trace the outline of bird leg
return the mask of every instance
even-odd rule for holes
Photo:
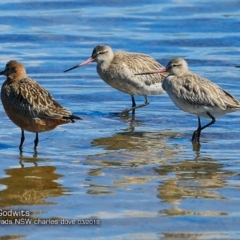
[[[200,136],[202,130],[208,127],[216,122],[216,120],[208,111],[207,114],[212,120],[211,122],[202,127],[201,126],[200,118],[198,115],[198,129],[195,131],[194,132],[192,137],[192,141],[195,142],[199,142]]]
[[[216,121],[216,120],[208,111],[207,114],[212,120],[212,121],[201,128],[201,130],[202,130],[211,125],[215,123]]]
[[[38,132],[36,132],[36,137],[34,141],[34,148],[36,151],[37,147],[39,140],[38,136]]]
[[[144,95],[145,101],[143,104],[137,105],[136,106],[135,100],[133,95],[131,95],[132,99],[132,108],[128,108],[124,110],[124,111],[119,114],[119,116],[127,116],[130,111],[132,111],[133,116],[135,113],[135,109],[143,107],[149,104],[150,103],[146,95]]]
[[[192,136],[192,142],[199,142],[201,131],[201,123],[199,115],[198,118],[198,127],[196,131],[195,130]]]
[[[24,130],[21,130],[21,139],[19,147],[19,149],[22,153],[22,146],[25,139],[24,132]]]
[[[134,95],[131,95],[132,103],[132,115],[136,114],[135,113],[136,101],[135,103]]]

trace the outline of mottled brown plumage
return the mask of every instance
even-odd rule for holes
[[[19,147],[21,150],[24,139],[24,130],[36,133],[35,148],[37,147],[38,141],[38,133],[51,130],[55,128],[59,125],[64,124],[71,122],[74,122],[74,119],[82,119],[74,115],[69,111],[56,102],[50,93],[46,90],[34,80],[28,77],[27,77],[24,65],[16,61],[12,60],[7,63],[4,71],[0,72],[0,75],[4,75],[8,77],[2,85],[1,94],[1,98],[3,106],[9,118],[18,126],[22,129],[22,135],[21,142]]]
[[[138,73],[148,71],[162,67],[156,60],[148,55],[139,53],[135,53],[120,51],[114,53],[110,46],[96,46],[93,50],[91,57],[85,61],[63,72],[66,72],[91,62],[97,62],[97,71],[100,77],[108,84],[114,88],[118,90],[131,95],[132,99],[132,107],[125,110],[120,114],[124,116],[128,114],[132,109],[133,115],[136,108],[146,106],[149,102],[147,96],[150,95],[156,95],[164,93],[164,91],[162,88],[162,82],[166,74],[146,75],[136,76],[135,73]],[[137,106],[135,102],[134,95],[143,96],[145,97],[145,103]]]

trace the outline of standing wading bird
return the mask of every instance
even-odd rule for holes
[[[199,142],[201,131],[207,127],[215,123],[217,117],[221,116],[234,111],[240,110],[240,101],[233,96],[229,93],[221,88],[216,84],[212,82],[207,79],[201,77],[188,70],[188,66],[186,61],[181,58],[173,58],[168,64],[166,68],[162,68],[151,72],[141,73],[142,74],[149,74],[165,72],[167,71],[169,74],[164,80],[162,84],[163,88],[168,94],[171,99],[175,105],[184,111],[198,116],[198,126],[197,130],[193,132],[192,141],[195,142]],[[201,124],[200,117],[211,119],[211,122],[202,127]]]
[[[8,116],[17,126],[21,128],[21,141],[19,147],[20,151],[22,150],[22,146],[25,139],[24,134],[24,130],[36,133],[34,149],[36,150],[39,141],[38,136],[39,132],[49,131],[55,128],[59,125],[74,122],[74,119],[81,119],[81,118],[72,114],[71,112],[64,108],[57,102],[53,98],[50,93],[40,86],[37,82],[32,79],[27,77],[24,65],[16,61],[12,60],[7,63],[4,71],[0,72],[0,75],[5,75],[7,78],[3,84],[1,90],[1,98],[3,106]]]
[[[100,77],[108,84],[114,88],[118,90],[131,95],[132,103],[132,107],[126,109],[118,115],[123,116],[127,116],[131,110],[133,115],[136,109],[145,106],[149,104],[148,95],[156,95],[164,93],[164,91],[162,88],[162,81],[166,75],[163,74],[143,76],[135,76],[134,73],[148,71],[162,67],[156,60],[149,56],[144,54],[119,51],[114,53],[110,46],[96,46],[93,50],[91,57],[85,61],[75,66],[64,71],[65,72],[69,71],[87,64],[91,62],[97,62],[97,71]],[[137,106],[135,102],[134,95],[144,96],[146,102]]]

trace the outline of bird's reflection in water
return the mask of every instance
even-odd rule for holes
[[[24,162],[31,162],[36,166],[38,166],[37,161],[37,157],[38,153],[37,150],[35,150],[32,158],[26,157],[25,158],[22,151],[20,151],[19,164],[22,166],[20,167],[24,167]]]
[[[173,174],[175,177],[168,180],[163,183],[159,188],[159,192],[158,197],[166,202],[173,203],[182,200],[186,197],[203,198],[217,198],[221,199],[218,193],[213,190],[224,186],[224,181],[222,178],[222,173],[221,173],[223,165],[218,163],[210,158],[205,158],[197,157],[192,160],[183,160],[178,163],[174,163],[174,168],[172,164],[166,164],[160,167],[155,169],[161,176],[164,175]],[[231,174],[229,172],[225,174]]]
[[[166,176],[170,175],[175,177],[169,178],[160,185],[158,189],[158,193],[157,197],[163,201],[172,204],[172,208],[163,210],[159,212],[159,214],[170,215],[200,215],[219,216],[226,215],[226,213],[221,211],[211,211],[211,209],[205,210],[207,211],[198,210],[196,205],[194,205],[194,209],[180,209],[179,207],[180,203],[188,199],[195,199],[199,198],[204,199],[210,199],[214,200],[225,199],[226,197],[221,195],[219,191],[220,188],[225,188],[227,184],[225,180],[226,177],[233,176],[237,173],[223,169],[225,164],[218,163],[218,161],[213,159],[209,157],[201,156],[201,151],[195,151],[196,156],[192,159],[179,160],[170,164],[166,164],[154,169],[161,176]]]
[[[22,153],[20,155],[20,160],[21,168],[11,168],[5,170],[6,177],[0,178],[0,184],[4,186],[4,189],[0,193],[0,206],[3,207],[25,205],[48,204],[52,204],[44,199],[51,197],[55,197],[63,195],[66,190],[67,189],[63,189],[62,185],[55,181],[62,177],[62,175],[55,173],[57,167],[51,166],[37,166],[37,162],[47,160],[45,159],[38,159],[36,155],[32,157],[24,157]],[[23,165],[29,165],[26,163],[33,163],[33,166],[27,167]]]
[[[138,131],[140,132],[124,132],[115,134],[109,137],[97,138],[92,141],[92,146],[96,147],[96,146],[104,148],[106,150],[121,150],[121,156],[126,152],[132,152],[136,153],[136,156],[141,155],[145,160],[147,155],[149,159],[155,153],[160,158],[159,152],[165,152],[169,154],[169,155],[176,154],[174,150],[176,149],[166,144],[166,141],[170,138],[178,136],[178,134],[170,132],[144,132]],[[117,154],[119,152],[115,152]]]
[[[107,137],[97,138],[92,141],[92,146],[96,148],[97,147],[103,148],[107,151],[86,157],[88,164],[94,166],[94,168],[90,170],[88,174],[91,178],[94,184],[89,185],[90,190],[94,189],[94,193],[102,194],[104,189],[105,192],[112,193],[114,188],[124,187],[124,188],[130,184],[144,184],[154,178],[152,167],[163,163],[163,162],[173,158],[178,154],[178,150],[176,146],[173,147],[166,144],[169,138],[178,136],[177,134],[169,132],[123,132]],[[106,183],[104,179],[108,179],[105,177],[107,171],[111,172],[110,182]],[[95,182],[95,176],[97,176],[97,182]],[[101,185],[101,179],[104,184]]]
[[[196,151],[197,156],[200,151],[201,147],[201,146],[200,142],[192,142],[192,148],[195,153]]]
[[[132,132],[134,131],[136,126],[140,126],[144,123],[141,121],[136,119],[135,115],[131,115],[129,116],[121,117],[121,120],[127,124],[128,124],[128,126],[125,130],[124,128],[124,132]]]
[[[228,216],[229,214],[228,210],[223,208],[223,200],[228,201],[227,197],[221,194],[224,189],[228,188],[228,183],[226,179],[237,174],[238,173],[226,170],[224,164],[219,163],[217,159],[206,157],[200,150],[200,143],[198,146],[194,145],[195,155],[192,159],[187,159],[179,160],[170,164],[165,164],[154,170],[162,177],[167,176],[171,176],[171,178],[166,178],[158,188],[158,192],[157,197],[162,201],[169,204],[169,208],[159,210],[158,213],[161,216],[175,217],[176,216],[188,216],[198,223],[200,217],[216,217],[216,218]],[[194,229],[194,225],[191,229],[180,229],[183,230],[178,232],[166,231],[158,236],[165,239],[176,239],[199,238],[211,238],[212,235],[216,239],[216,233],[194,233],[199,229],[199,225],[197,224]],[[226,234],[219,233],[219,238],[228,238]]]

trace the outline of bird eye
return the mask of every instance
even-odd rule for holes
[[[99,54],[99,55],[107,53],[107,51],[101,51],[97,53]]]
[[[173,64],[172,67],[177,67],[181,65],[182,64]]]

